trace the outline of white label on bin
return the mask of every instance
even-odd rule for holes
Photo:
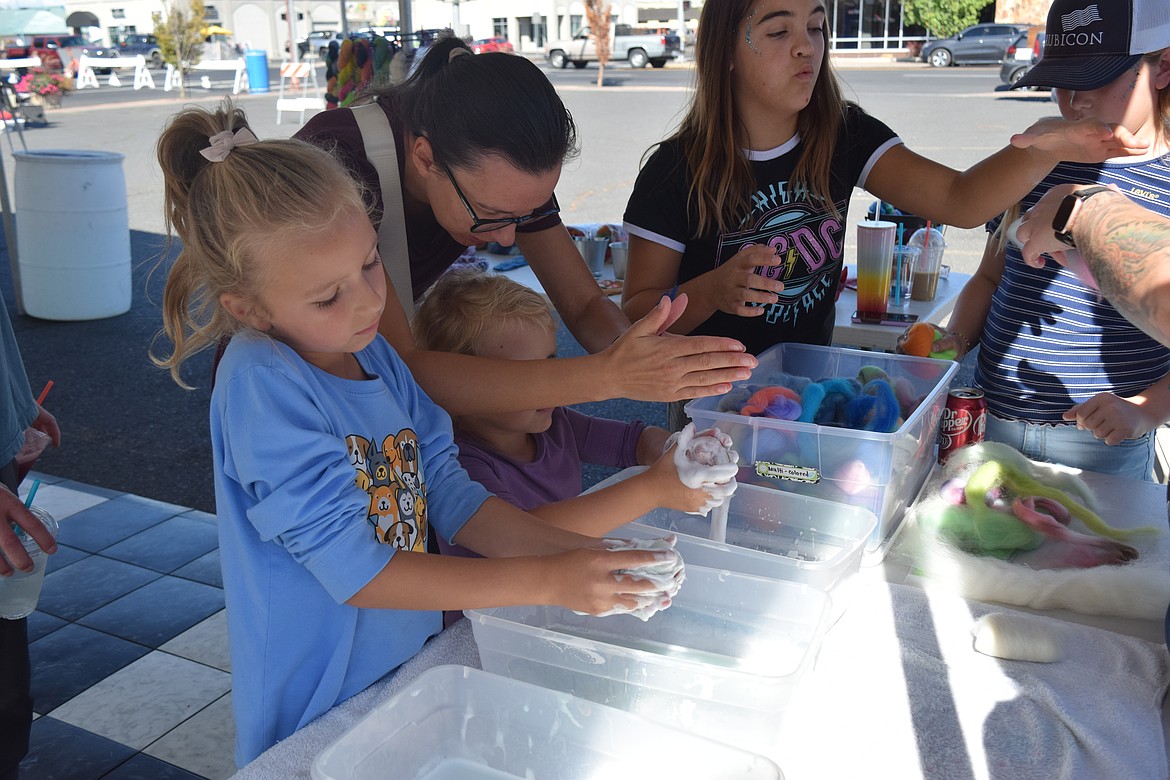
[[[756,461],[755,466],[755,471],[758,476],[774,479],[800,482],[815,484],[819,483],[821,476],[817,468],[761,461]]]

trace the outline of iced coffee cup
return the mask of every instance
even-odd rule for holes
[[[936,296],[943,255],[946,245],[943,235],[938,229],[918,229],[912,236],[907,245],[919,248],[920,252],[915,265],[910,299],[921,301],[933,301]]]
[[[892,222],[865,220],[857,224],[857,310],[860,315],[881,317],[886,314],[892,271],[896,224]]]
[[[8,561],[15,571],[12,575],[0,578],[0,618],[13,620],[25,617],[34,611],[38,602],[46,569],[48,554],[19,526],[13,528],[35,566],[31,572],[22,572],[12,562]],[[58,525],[50,514],[39,507],[34,506],[29,509],[56,538]]]

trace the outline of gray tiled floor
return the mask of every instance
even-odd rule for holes
[[[43,480],[35,500],[60,523],[59,552],[50,559],[41,600],[29,623],[35,710],[31,752],[22,765],[21,780],[225,778],[234,773],[227,632],[214,516],[183,507],[36,474],[24,482],[26,492],[35,477]]]

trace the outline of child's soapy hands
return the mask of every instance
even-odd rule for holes
[[[674,461],[681,480],[690,487],[697,487],[708,484],[721,483],[734,478],[738,470],[739,455],[733,448],[733,440],[727,435],[715,427],[696,433],[694,423],[689,423],[680,431],[672,434],[667,440],[665,448],[677,445],[674,455]]]
[[[603,616],[622,614],[632,614],[644,621],[659,611],[668,607],[685,579],[685,570],[682,558],[674,548],[676,537],[672,535],[663,538],[647,539],[601,539],[599,547],[619,555],[632,551],[653,551],[655,557],[643,563],[614,571],[615,580],[621,588],[631,588],[635,584],[641,588],[640,592],[626,594],[630,597],[617,602],[608,610],[588,613]]]
[[[712,428],[696,433],[694,423],[688,423],[680,432],[672,435],[671,440],[677,436],[673,459],[680,480],[686,487],[706,489],[711,498],[701,509],[690,513],[705,516],[713,509],[725,503],[735,492],[737,485],[735,478],[738,471],[739,454],[732,447],[732,439],[717,428]]]
[[[714,508],[720,505],[734,492],[736,484],[734,480],[722,485],[713,485],[696,488],[687,487],[679,479],[674,466],[672,454],[668,452],[649,470],[648,474],[657,479],[655,493],[657,506],[686,513],[705,516]]]
[[[733,478],[722,484],[702,484],[698,487],[691,487],[683,482],[675,462],[675,450],[668,446],[661,456],[649,467],[644,476],[652,482],[654,499],[657,506],[693,514],[707,515],[710,510],[719,505],[735,491],[736,483]]]
[[[689,513],[705,516],[713,509],[721,505],[733,495],[737,486],[735,479],[738,469],[739,454],[732,448],[733,443],[730,437],[716,427],[696,433],[693,423],[688,423],[683,430],[671,435],[666,444],[667,450],[674,445],[672,461],[680,482],[687,488],[704,490],[708,496],[701,506],[683,510]]]

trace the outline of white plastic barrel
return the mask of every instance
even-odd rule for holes
[[[22,301],[27,315],[50,320],[92,320],[124,314],[131,308],[131,258],[127,195],[121,153],[78,150],[15,151],[15,182],[17,257]]]

